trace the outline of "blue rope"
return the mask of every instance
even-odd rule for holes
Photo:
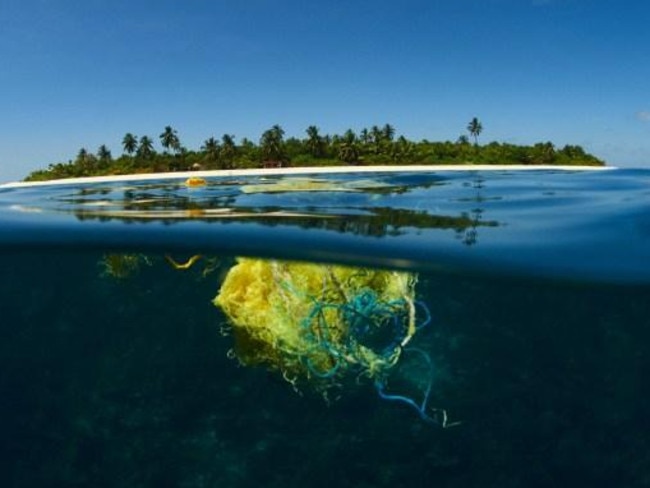
[[[372,339],[382,340],[381,332],[390,325],[393,331],[393,338],[378,351],[373,349],[375,353],[387,360],[399,350],[417,353],[424,359],[429,371],[429,377],[422,399],[419,404],[415,399],[405,395],[390,393],[386,391],[385,377],[375,379],[374,385],[380,398],[384,400],[403,403],[415,410],[423,421],[444,427],[446,426],[446,412],[442,409],[442,420],[437,416],[441,411],[433,409],[434,417],[427,412],[433,382],[434,368],[428,353],[418,348],[402,348],[401,344],[408,331],[409,323],[408,302],[401,298],[382,303],[374,289],[366,288],[348,299],[347,303],[338,304],[325,302],[311,295],[300,291],[288,283],[281,281],[280,285],[289,292],[301,295],[311,301],[313,305],[308,315],[301,320],[301,326],[305,332],[305,338],[313,344],[313,349],[329,356],[333,365],[324,371],[318,369],[310,355],[305,355],[300,358],[308,370],[317,378],[328,379],[334,378],[342,368],[347,356],[354,357],[359,345],[372,348]],[[325,311],[335,309],[338,316],[347,326],[348,335],[338,339],[337,343],[332,342],[331,331],[335,329],[326,322]],[[417,332],[432,322],[430,311],[423,301],[415,301],[414,305],[423,312],[424,317],[416,327]],[[364,364],[349,363],[362,371]],[[349,286],[355,277],[351,276],[348,281]]]
[[[429,356],[427,353],[418,348],[405,348],[404,350],[408,352],[412,351],[420,354],[426,362],[429,368],[429,380],[425,389],[422,401],[418,404],[415,400],[405,395],[391,394],[385,392],[385,385],[382,381],[378,380],[375,381],[375,387],[380,397],[384,400],[400,402],[405,403],[417,411],[421,419],[428,422],[440,425],[440,421],[437,419],[427,414],[427,408],[432,387],[433,377],[433,365]]]
[[[310,355],[303,355],[302,360],[307,369],[316,377],[323,379],[331,379],[341,370],[345,356],[354,356],[360,344],[372,348],[372,344],[364,344],[364,339],[370,341],[372,332],[381,335],[382,330],[389,326],[393,329],[393,338],[379,350],[373,351],[385,359],[389,358],[398,351],[408,329],[407,300],[397,299],[382,303],[374,290],[366,288],[350,298],[347,303],[337,304],[324,302],[313,296],[300,291],[287,282],[281,281],[280,285],[287,291],[304,296],[312,302],[313,306],[308,315],[301,320],[301,326],[305,332],[305,338],[313,344],[313,348],[329,356],[332,361],[332,367],[324,371],[318,369]],[[380,397],[386,400],[399,401],[407,404],[418,411],[422,418],[429,421],[435,421],[425,413],[431,388],[431,380],[425,392],[423,402],[419,405],[412,399],[405,396],[386,393],[385,386],[380,380],[376,380],[375,385]],[[347,325],[348,334],[337,343],[332,342],[331,332],[333,328],[326,322],[325,313],[329,309],[335,309],[340,317]],[[431,314],[423,302],[416,301],[415,305],[422,309],[425,316],[423,321],[415,327],[417,331],[431,323]],[[424,356],[431,370],[432,366],[429,357],[420,349],[412,349]],[[357,364],[356,369],[363,369],[363,364]]]
[[[419,306],[424,312],[425,314],[425,318],[423,322],[417,326],[416,325],[416,330],[420,330],[428,325],[431,321],[431,315],[429,310],[425,303],[421,301],[415,301],[415,305]]]

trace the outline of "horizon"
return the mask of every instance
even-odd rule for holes
[[[481,140],[523,145],[549,141],[556,146],[577,145],[614,167],[650,167],[650,106],[646,84],[650,76],[650,62],[645,40],[646,19],[650,17],[650,5],[639,0],[622,5],[592,0],[475,0],[386,2],[329,2],[325,5],[257,0],[222,7],[206,0],[196,0],[179,8],[169,0],[155,2],[8,0],[0,9],[0,55],[6,67],[0,80],[1,130],[5,140],[0,147],[0,182],[22,179],[31,171],[73,159],[82,147],[93,153],[104,143],[116,157],[122,153],[121,141],[125,133],[150,136],[159,145],[158,136],[167,124],[177,130],[182,144],[196,151],[206,139],[226,133],[258,142],[261,133],[276,123],[284,127],[287,137],[303,138],[308,125],[317,125],[323,133],[339,133],[389,123],[410,140],[455,141],[475,116],[484,124]]]

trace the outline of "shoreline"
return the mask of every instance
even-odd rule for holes
[[[610,166],[574,166],[552,165],[400,165],[388,165],[384,166],[326,166],[304,167],[267,168],[220,170],[191,171],[100,176],[82,177],[30,182],[9,182],[0,184],[0,189],[42,186],[129,181],[142,181],[166,179],[186,179],[192,177],[224,177],[247,176],[310,175],[329,174],[417,172],[474,171],[502,171],[506,170],[521,171],[549,170],[570,171],[608,171],[618,168]]]

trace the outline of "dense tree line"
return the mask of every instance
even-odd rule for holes
[[[161,151],[156,150],[153,139],[146,135],[139,137],[129,132],[122,139],[123,154],[115,159],[106,145],[101,145],[94,154],[84,148],[80,149],[74,160],[50,165],[47,169],[34,171],[25,180],[32,181],[84,176],[177,171],[195,169],[207,170],[287,166],[322,166],[346,164],[356,165],[461,164],[499,164],[604,165],[603,161],[585,152],[580,146],[570,144],[558,149],[549,141],[526,146],[495,142],[479,145],[478,138],[484,128],[475,116],[467,126],[467,134],[461,135],[457,141],[433,142],[426,140],[414,142],[402,136],[397,137],[393,125],[373,126],[356,132],[351,129],[342,134],[321,134],[319,128],[313,125],[308,127],[303,138],[286,137],[283,128],[276,124],[262,134],[257,144],[245,138],[237,142],[234,135],[224,134],[218,139],[210,136],[198,150],[189,150],[183,146],[176,130],[167,125],[159,136]],[[471,145],[468,135],[475,140]]]

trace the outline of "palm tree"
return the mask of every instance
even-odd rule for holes
[[[159,135],[160,140],[162,145],[166,150],[171,149],[175,152],[178,152],[180,149],[180,142],[176,131],[171,126],[167,126],[164,128],[164,132]]]
[[[475,145],[478,145],[478,137],[482,131],[483,129],[481,122],[479,121],[477,117],[474,117],[470,122],[467,127],[467,129],[471,136],[473,136],[475,140]]]
[[[112,160],[112,156],[110,151],[106,145],[102,144],[98,149],[97,153],[97,157],[102,168],[108,167]]]
[[[413,158],[415,153],[415,146],[412,142],[407,140],[404,136],[400,136],[397,141],[391,144],[391,149],[390,154],[391,158],[394,163],[402,163],[409,160]]]
[[[97,158],[92,154],[88,152],[85,148],[81,148],[78,153],[74,163],[74,165],[76,168],[76,174],[73,176],[91,176],[97,168],[96,169]]]
[[[339,159],[349,164],[357,163],[359,160],[359,149],[357,137],[353,131],[349,129],[340,140],[338,154]]]
[[[143,136],[140,138],[139,145],[137,151],[137,156],[143,159],[148,159],[152,157],[154,153],[153,146],[153,141],[147,136]]]
[[[373,152],[378,155],[382,150],[382,143],[384,139],[384,132],[377,125],[373,125],[370,130],[370,136],[372,141],[373,147]]]
[[[550,164],[554,162],[556,155],[556,151],[553,143],[549,142],[543,143],[536,143],[533,147],[532,153],[534,158],[534,164]]]
[[[388,141],[392,141],[394,137],[395,133],[395,128],[391,125],[387,123],[382,129],[382,134],[384,139]]]
[[[138,146],[138,141],[136,136],[131,133],[127,133],[123,138],[122,143],[124,150],[127,154],[132,155],[136,150]]]
[[[211,165],[217,163],[219,158],[220,147],[218,141],[213,137],[209,137],[204,143],[201,147],[201,149],[204,153],[206,162]]]
[[[285,134],[285,132],[280,125],[276,124],[272,126],[271,130],[277,139],[282,141]]]
[[[102,144],[98,149],[97,153],[97,157],[101,160],[111,160],[112,156],[110,151],[107,147],[106,145]]]
[[[367,128],[363,128],[360,133],[360,137],[359,137],[362,144],[367,145],[370,143],[371,139],[371,135],[368,129]]]
[[[225,133],[222,137],[222,143],[220,153],[220,158],[222,165],[224,169],[231,169],[234,164],[234,160],[237,154],[237,149],[236,145],[234,141],[234,136]]]
[[[218,141],[213,137],[208,138],[201,147],[201,150],[209,154],[215,154],[219,151],[219,146]]]
[[[306,142],[306,145],[309,152],[313,157],[318,158],[323,157],[324,153],[324,139],[320,136],[318,127],[312,125],[307,128],[306,131],[308,138]]]
[[[260,142],[262,156],[265,162],[283,163],[287,160],[284,148],[284,139],[283,141],[284,131],[279,125],[275,125],[271,128],[263,133]]]

